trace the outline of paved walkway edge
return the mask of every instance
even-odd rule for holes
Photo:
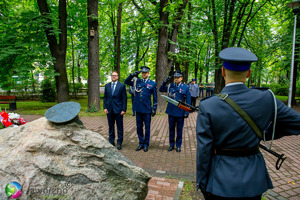
[[[184,184],[183,180],[182,182],[181,180],[178,184],[178,186],[174,196],[174,199],[172,200],[179,200],[181,194]]]

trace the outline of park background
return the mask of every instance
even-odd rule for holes
[[[100,99],[100,88],[110,80],[110,73],[114,70],[119,71],[121,83],[132,72],[139,70],[140,66],[145,65],[151,68],[150,79],[155,80],[159,88],[163,80],[174,70],[181,70],[184,74],[184,82],[189,82],[192,78],[196,78],[198,83],[208,83],[215,82],[215,93],[219,93],[224,86],[224,81],[220,74],[222,63],[218,57],[219,52],[226,47],[242,47],[248,49],[258,56],[258,61],[252,64],[253,73],[246,84],[271,88],[276,95],[288,96],[292,51],[294,20],[292,9],[287,7],[289,1],[277,0],[245,0],[241,1],[231,0],[219,1],[211,0],[207,1],[185,0],[172,1],[164,0],[130,0],[125,1],[105,0],[100,1],[94,0],[0,0],[0,88],[1,95],[16,95],[18,100],[40,100],[44,102],[55,101],[60,102],[78,99],[79,95],[86,95],[87,107],[84,111],[95,112],[101,110]],[[293,99],[300,94],[299,67],[299,31],[297,31],[296,38]],[[158,95],[158,111],[163,113],[165,106],[165,101]],[[23,108],[21,103],[17,108]]]
[[[119,71],[121,83],[131,73],[138,70],[140,66],[146,65],[151,68],[150,79],[155,80],[159,88],[163,80],[174,70],[181,70],[184,74],[184,82],[188,82],[195,77],[198,83],[208,83],[215,82],[215,93],[219,93],[225,84],[220,72],[222,63],[218,56],[219,52],[226,47],[241,47],[251,50],[259,59],[251,65],[253,71],[246,86],[270,87],[279,99],[286,102],[289,90],[293,38],[294,18],[299,10],[286,7],[292,1],[278,0],[225,0],[221,1],[211,0],[204,1],[194,0],[81,0],[0,0],[0,95],[17,96],[17,112],[31,121],[42,116],[47,109],[59,102],[72,100],[81,103],[80,115],[89,129],[107,134],[105,117],[102,110],[103,86],[110,81],[110,75],[113,70]],[[297,158],[292,156],[298,148],[280,148],[282,143],[296,146],[299,145],[295,137],[285,141],[275,141],[275,149],[286,154],[290,158],[284,166],[283,173],[274,170],[273,162],[274,158],[264,154],[276,189],[271,192],[287,198],[297,197],[299,193],[297,182],[299,176]],[[159,137],[162,131],[167,127],[163,125],[164,129],[158,128],[159,135],[153,135],[153,149],[149,151],[150,159],[162,155],[156,169],[163,167],[180,173],[185,170],[194,175],[195,149],[194,139],[185,141],[183,154],[166,155],[167,143],[167,129],[164,144]],[[298,108],[296,100],[300,93],[299,66],[299,23],[297,23],[294,66],[293,107]],[[143,156],[132,153],[137,141],[126,141],[123,153],[142,167],[150,164],[139,158]],[[128,93],[128,110],[126,118],[126,129],[133,139],[136,135],[131,108],[131,101]],[[158,94],[158,115],[154,117],[154,124],[167,123],[162,113],[166,104]],[[188,133],[185,137],[194,137],[196,113],[192,113],[185,128]],[[195,194],[194,182],[185,185],[185,192]],[[183,161],[175,170],[168,163]],[[9,109],[8,104],[0,104],[0,110]],[[289,183],[292,179],[296,182],[296,187]],[[182,199],[189,199],[185,195]],[[172,178],[173,174],[166,178]],[[189,186],[192,191],[188,191]]]

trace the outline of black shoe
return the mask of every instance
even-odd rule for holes
[[[170,146],[168,149],[168,151],[172,151],[174,148],[174,146]]]
[[[115,143],[109,143],[114,146],[115,146]]]
[[[140,151],[143,147],[144,146],[139,146],[134,150],[136,151]]]
[[[179,148],[178,146],[176,149],[176,152],[180,152],[181,150],[180,146]]]
[[[122,149],[122,145],[120,144],[118,144],[117,147],[118,150],[121,150]]]
[[[146,146],[144,146],[144,152],[147,152],[148,151],[148,147]]]

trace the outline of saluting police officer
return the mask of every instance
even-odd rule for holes
[[[170,103],[168,103],[166,110],[167,115],[168,113],[169,129],[169,145],[168,151],[172,151],[174,149],[175,143],[175,127],[177,127],[176,147],[176,151],[179,152],[181,151],[182,139],[182,135],[184,123],[184,118],[188,118],[189,113],[181,109]],[[186,101],[186,103],[190,104],[191,102],[191,95],[189,89],[189,87],[185,84],[181,83],[183,78],[183,74],[179,71],[175,71],[174,75],[173,73],[175,83],[171,83],[169,84],[167,83],[171,80],[172,76],[170,76],[166,79],[163,82],[159,89],[160,92],[167,92],[168,96],[173,99],[175,100],[179,100]]]
[[[136,114],[136,120],[137,132],[139,140],[139,145],[136,149],[136,151],[140,151],[142,149],[146,152],[148,151],[148,147],[150,142],[150,133],[151,117],[155,116],[157,107],[157,87],[156,83],[148,78],[149,74],[150,68],[146,66],[142,66],[140,71],[137,71],[132,74],[130,74],[124,82],[126,84],[134,87],[135,91],[135,96],[134,103]],[[133,77],[138,77],[139,73],[142,73],[142,79],[137,78],[136,80],[132,81]],[[145,124],[145,134],[143,134],[143,124]],[[151,102],[151,95],[153,95],[153,105]]]
[[[247,199],[260,200],[263,193],[269,189],[274,188],[268,173],[264,159],[258,148],[260,142],[260,138],[252,128],[253,124],[249,125],[228,102],[228,97],[240,107],[239,112],[244,111],[262,132],[268,128],[271,122],[276,122],[276,127],[275,138],[285,135],[299,135],[300,131],[300,115],[292,109],[285,106],[280,100],[276,99],[272,92],[267,90],[263,91],[249,88],[245,85],[246,78],[250,76],[251,72],[250,67],[251,63],[257,61],[257,57],[251,52],[242,48],[231,47],[225,49],[220,52],[219,56],[223,61],[222,75],[225,80],[225,86],[221,92],[224,97],[212,96],[201,100],[199,104],[199,110],[196,127],[197,141],[197,187],[200,188],[206,200],[214,199]],[[265,134],[266,138],[272,138],[267,134]]]

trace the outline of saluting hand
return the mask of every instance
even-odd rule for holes
[[[166,83],[170,81],[172,79],[173,75],[169,76],[163,81]]]
[[[132,75],[137,77],[139,75],[140,71],[135,71]]]

